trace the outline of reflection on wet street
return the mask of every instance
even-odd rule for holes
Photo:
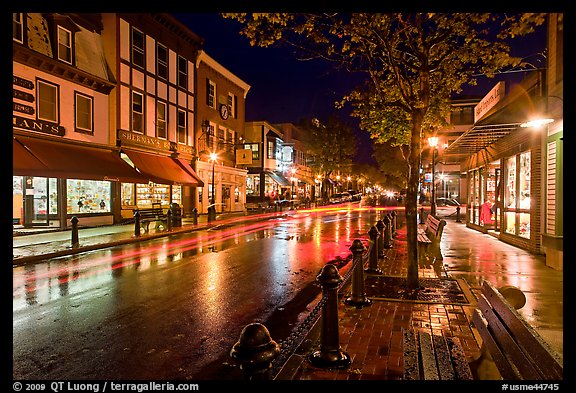
[[[328,261],[348,258],[352,241],[358,237],[366,242],[368,229],[376,220],[376,211],[368,209],[362,211],[340,208],[297,213],[291,216],[241,225],[219,227],[65,257],[13,268],[13,344],[14,378],[49,379],[103,378],[126,379],[215,379],[215,375],[196,375],[200,369],[229,351],[244,325],[256,321],[264,321],[275,310],[288,302],[303,288],[313,283],[318,272]],[[288,323],[295,324],[298,313],[304,311],[308,304],[304,302]]]

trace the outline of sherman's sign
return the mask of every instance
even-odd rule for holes
[[[128,144],[149,147],[151,147],[162,150],[170,150],[170,143],[169,141],[136,133],[129,131],[122,130],[118,130],[118,139],[124,144]]]
[[[65,128],[57,124],[44,121],[26,118],[18,116],[13,116],[13,126],[18,128],[22,128],[28,130],[37,131],[45,133],[52,135],[65,136]]]

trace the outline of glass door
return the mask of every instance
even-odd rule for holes
[[[49,226],[50,187],[48,178],[40,177],[34,177],[26,176],[24,181],[25,183],[24,210],[24,226]]]

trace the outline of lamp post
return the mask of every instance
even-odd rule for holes
[[[296,172],[296,168],[291,168],[290,170],[292,175],[290,181],[291,179],[291,191],[290,200],[293,200],[294,198],[294,186],[295,178],[294,176]]]
[[[212,221],[215,220],[216,213],[215,202],[215,163],[218,157],[216,153],[212,152],[211,154],[210,152],[210,159],[212,162],[212,192],[211,205],[209,206],[208,213],[208,221]]]
[[[428,140],[430,147],[432,147],[432,192],[431,209],[431,213],[434,217],[436,214],[436,210],[435,187],[435,155],[439,137],[429,137]]]
[[[348,176],[347,179],[347,191],[350,190],[350,186],[351,176]]]

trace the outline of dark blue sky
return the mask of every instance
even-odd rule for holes
[[[230,71],[251,86],[246,99],[246,121],[265,120],[271,123],[296,122],[303,118],[316,117],[324,121],[329,114],[338,112],[334,107],[334,102],[340,99],[362,81],[365,75],[353,75],[345,71],[337,71],[332,63],[322,60],[298,61],[291,47],[278,48],[276,47],[262,48],[250,46],[247,38],[239,34],[240,26],[236,21],[224,18],[216,13],[173,13],[173,15],[205,40],[203,50]],[[513,54],[520,57],[531,56],[530,60],[539,60],[538,66],[543,67],[542,56],[534,56],[546,47],[546,38],[545,29],[541,28],[529,41],[525,40],[514,41]],[[480,78],[479,86],[468,90],[466,94],[484,96],[500,79],[520,79],[523,73],[500,75],[492,79]],[[369,161],[371,140],[366,132],[358,131],[360,147],[360,158],[364,161]],[[352,124],[357,124],[357,120],[351,119]]]

